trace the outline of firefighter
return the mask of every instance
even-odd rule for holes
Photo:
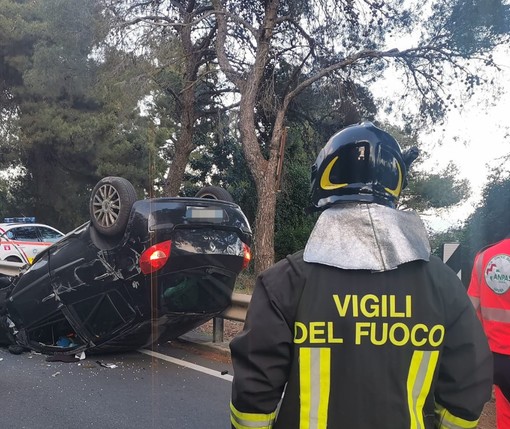
[[[492,381],[492,358],[484,332],[462,284],[453,271],[431,254],[426,230],[416,213],[396,209],[396,203],[406,183],[407,170],[417,155],[416,149],[403,154],[394,137],[368,122],[345,128],[333,136],[321,151],[312,169],[312,204],[321,213],[304,249],[280,261],[258,277],[243,330],[230,344],[234,373],[231,403],[231,425],[237,429],[330,429],[334,428],[387,429],[475,428],[485,402],[490,398]]]
[[[489,345],[493,355],[497,429],[510,429],[510,290],[510,238],[507,238],[482,250],[475,257],[468,293],[480,319],[488,339]]]

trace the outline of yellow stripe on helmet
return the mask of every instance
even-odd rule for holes
[[[348,183],[344,183],[336,184],[332,183],[330,179],[330,175],[333,168],[339,157],[337,156],[331,160],[325,169],[321,177],[320,184],[321,188],[325,190],[333,190],[338,189],[344,187],[348,185]]]

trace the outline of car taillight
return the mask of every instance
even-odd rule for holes
[[[250,248],[247,244],[243,243],[243,262],[242,269],[243,269],[247,268],[250,262],[251,258],[251,252]]]
[[[152,246],[143,252],[140,258],[140,266],[142,273],[149,274],[157,271],[161,269],[166,263],[170,255],[171,249],[171,241],[165,241]]]

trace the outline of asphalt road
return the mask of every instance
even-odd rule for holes
[[[232,368],[227,357],[207,347],[197,347],[193,344],[179,342],[154,349],[114,355],[88,356],[78,363],[46,362],[46,356],[30,353],[12,355],[5,349],[0,348],[0,384],[2,395],[1,404],[0,429],[45,429],[49,428],[68,429],[96,428],[107,429],[178,429],[224,429],[229,428],[229,407]],[[478,429],[496,429],[494,402],[486,404]]]
[[[189,347],[168,345],[153,351],[136,351],[124,354],[96,356],[88,356],[78,363],[48,362],[45,355],[29,353],[14,355],[0,347],[1,429],[93,428],[196,429],[200,428],[223,429],[229,427],[229,406],[232,368],[228,362],[212,354],[197,353]]]

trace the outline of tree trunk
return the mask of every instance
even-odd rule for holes
[[[189,160],[190,155],[194,148],[192,141],[193,137],[193,130],[183,128],[176,143],[174,156],[170,165],[165,187],[165,195],[170,197],[177,196],[180,190],[181,185],[183,181],[185,170]]]
[[[200,52],[200,45],[196,46],[193,43],[191,37],[193,15],[196,4],[191,1],[186,11],[181,11],[181,20],[185,25],[178,30],[182,49],[185,54],[183,58],[184,63],[183,88],[178,97],[181,110],[180,118],[181,128],[175,146],[174,157],[170,166],[165,189],[165,195],[170,196],[177,196],[184,178],[184,173],[190,157],[191,152],[196,148],[193,142],[194,131],[194,127],[197,115],[195,110],[197,77],[199,66],[203,58]]]
[[[240,108],[239,124],[244,154],[256,185],[258,204],[254,228],[254,270],[256,274],[262,272],[274,263],[274,225],[276,209],[277,183],[277,170],[280,138],[283,127],[281,123],[277,123],[274,130],[267,159],[262,156],[255,126],[253,103],[249,98],[255,95],[245,90],[244,97],[241,101]]]
[[[271,266],[274,262],[274,223],[276,208],[276,182],[271,175],[271,179],[266,180],[262,187],[257,186],[258,202],[258,208],[254,228],[255,235],[254,240],[254,270],[256,274],[260,273]],[[275,171],[273,169],[268,171]]]
[[[189,28],[185,32],[181,33],[182,43],[184,48],[189,54],[186,58],[187,63],[184,78],[184,89],[180,95],[179,99],[181,107],[181,113],[180,117],[181,127],[179,135],[175,145],[174,157],[170,166],[165,189],[165,196],[177,196],[183,181],[185,170],[191,154],[195,147],[193,143],[194,127],[196,118],[195,107],[196,96],[195,92],[197,80],[197,72],[199,60],[196,55],[192,52],[193,46],[190,41]]]
[[[267,158],[262,152],[256,127],[255,111],[262,81],[264,77],[264,70],[269,60],[269,53],[280,0],[268,0],[265,4],[265,13],[263,25],[258,33],[257,47],[254,63],[245,75],[238,74],[230,63],[225,52],[225,43],[227,32],[227,28],[223,6],[219,0],[213,0],[215,9],[221,12],[216,15],[218,25],[217,46],[218,60],[222,69],[230,80],[238,87],[241,96],[239,114],[239,126],[244,155],[257,188],[258,204],[254,228],[254,269],[256,274],[260,273],[274,263],[274,226],[276,207],[277,184],[276,177],[278,160],[285,108],[278,112],[269,148],[269,153]]]
[[[194,148],[193,140],[195,117],[194,105],[195,101],[195,85],[189,82],[188,87],[182,95],[181,99],[182,105],[181,122],[182,126],[177,140],[175,146],[174,157],[170,165],[165,188],[165,196],[178,196],[179,191],[184,177],[185,170],[189,160],[190,155]]]

